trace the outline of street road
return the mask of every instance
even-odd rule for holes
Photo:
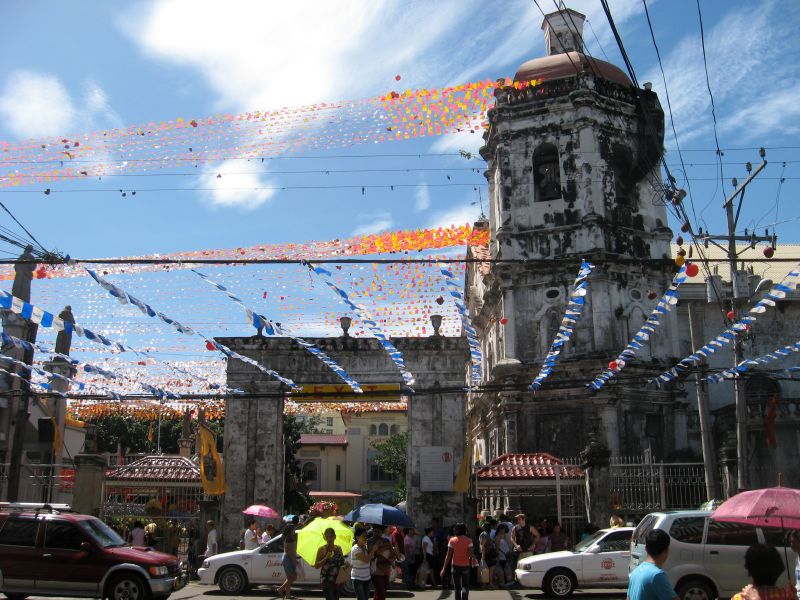
[[[170,596],[170,600],[232,600],[236,598],[244,598],[250,600],[266,599],[271,600],[281,597],[272,588],[263,586],[255,588],[242,596],[227,596],[214,586],[204,586],[193,582]],[[517,589],[483,590],[470,590],[470,600],[547,600],[548,598],[539,590],[517,588]],[[409,591],[399,587],[390,588],[388,596],[391,599],[406,600],[410,599],[431,600],[454,599],[453,590],[436,589]],[[622,590],[587,589],[578,591],[572,598],[576,600],[624,600],[627,594]],[[295,588],[292,593],[298,598],[312,600],[325,598],[321,591]],[[55,600],[50,598],[30,596],[28,600]]]
[[[548,598],[539,590],[517,588],[517,589],[483,590],[470,590],[470,600],[547,600]],[[227,596],[220,592],[218,588],[209,586],[202,586],[196,583],[190,583],[186,587],[170,596],[170,600],[228,600],[238,597]],[[400,587],[395,587],[389,590],[388,598],[401,600],[412,599],[437,600],[454,599],[453,590],[430,589],[424,591],[418,590],[410,591]],[[573,596],[573,600],[624,600],[626,596],[625,590],[593,590],[579,591]],[[262,586],[252,590],[241,597],[255,600],[260,598],[269,599],[280,598],[273,588]],[[299,598],[306,599],[320,599],[324,598],[322,591],[295,588],[292,593]]]

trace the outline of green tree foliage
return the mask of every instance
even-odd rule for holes
[[[284,503],[284,510],[288,513],[298,514],[306,512],[311,505],[311,499],[307,492],[307,488],[303,479],[300,464],[296,457],[300,447],[299,441],[302,433],[316,433],[322,418],[316,416],[312,416],[304,422],[291,415],[285,415],[283,422],[285,460]]]
[[[398,434],[393,435],[386,439],[373,444],[376,453],[373,458],[373,462],[378,465],[381,469],[387,473],[397,475],[398,479],[398,483],[395,487],[395,499],[397,503],[405,499],[406,493],[406,475],[408,440],[408,432],[403,432]]]
[[[124,454],[139,453],[153,453],[157,451],[158,437],[158,420],[144,421],[120,415],[111,415],[89,420],[88,422],[95,427],[98,451],[116,453],[120,444]],[[167,454],[177,454],[179,450],[178,443],[182,430],[182,419],[161,419],[161,452]],[[223,443],[224,420],[206,422],[210,429],[216,434],[218,450],[222,451]],[[148,441],[148,433],[152,429],[152,442]]]

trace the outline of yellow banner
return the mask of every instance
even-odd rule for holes
[[[212,431],[203,425],[199,425],[198,429],[200,468],[202,485],[205,493],[209,495],[219,495],[225,493],[225,487],[224,466],[217,451],[216,443],[216,439]]]
[[[373,401],[382,401],[386,402],[399,401],[401,396],[401,384],[360,384],[364,394],[354,394],[351,388],[346,384],[303,384],[300,393],[290,395],[291,399],[298,402],[310,402]]]

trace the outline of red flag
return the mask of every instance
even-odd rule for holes
[[[777,414],[777,406],[780,398],[775,393],[770,401],[764,424],[765,424],[765,431],[768,445],[774,449],[777,447],[777,442],[775,434],[775,422]]]

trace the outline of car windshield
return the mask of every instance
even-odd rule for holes
[[[87,533],[101,546],[105,548],[124,546],[128,544],[112,529],[99,519],[95,518],[90,519],[83,519],[78,521],[81,528]]]
[[[574,546],[573,551],[576,552],[585,552],[589,548],[600,540],[607,532],[600,531],[595,533],[589,537],[581,541]]]

